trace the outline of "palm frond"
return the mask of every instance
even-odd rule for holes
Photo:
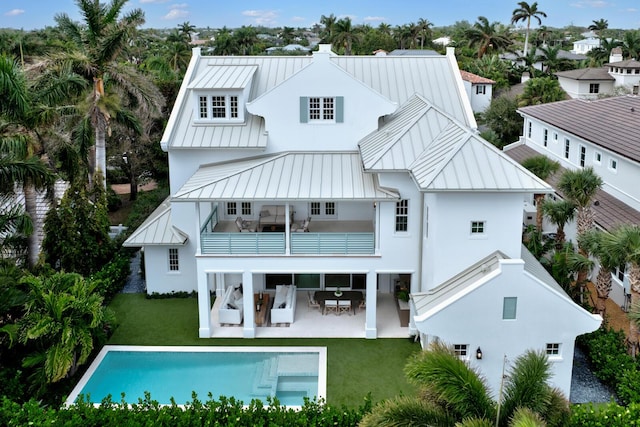
[[[406,397],[396,397],[396,398],[382,402],[373,408],[371,412],[365,415],[359,423],[360,427],[408,427],[410,426],[439,427],[454,426],[455,420],[440,408],[435,406],[428,402],[416,398]]]

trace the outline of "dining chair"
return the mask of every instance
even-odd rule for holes
[[[309,309],[314,308],[320,309],[321,307],[319,303],[314,298],[314,296],[312,292],[310,291],[308,291],[308,307]]]
[[[349,313],[351,310],[351,300],[338,300],[338,314],[345,313]]]
[[[325,300],[324,305],[324,314],[328,313],[329,312],[333,312],[338,315],[338,300]]]

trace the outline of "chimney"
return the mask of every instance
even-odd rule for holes
[[[622,49],[619,47],[617,47],[612,49],[610,54],[609,63],[613,63],[622,61],[623,59]]]

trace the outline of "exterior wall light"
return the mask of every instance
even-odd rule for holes
[[[476,351],[476,359],[481,360],[483,358],[483,354],[481,349],[479,346]]]

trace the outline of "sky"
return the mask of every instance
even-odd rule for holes
[[[354,24],[368,24],[375,27],[383,22],[393,26],[411,23],[423,18],[433,23],[435,27],[450,25],[458,21],[466,20],[473,24],[481,14],[493,22],[509,23],[513,10],[518,7],[517,0],[487,0],[483,1],[457,0],[326,0],[316,1],[294,0],[176,0],[129,0],[124,11],[139,7],[145,12],[146,23],[142,28],[175,28],[186,21],[199,28],[219,28],[224,27],[235,28],[245,25],[275,27],[309,27],[320,21],[320,16],[334,14],[337,18],[350,17]],[[549,16],[542,23],[549,27],[563,27],[571,25],[588,27],[595,20],[604,19],[608,21],[609,28],[640,29],[640,0],[538,0],[538,9],[543,11]],[[0,28],[11,28],[29,30],[55,26],[55,15],[63,13],[80,22],[81,18],[75,0],[0,0]]]

